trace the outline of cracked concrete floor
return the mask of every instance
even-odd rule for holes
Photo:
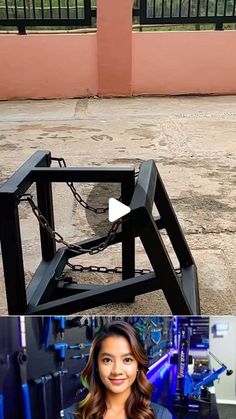
[[[0,102],[0,186],[26,160],[37,150],[50,150],[53,156],[64,156],[69,166],[129,166],[138,168],[140,162],[151,158],[155,160],[197,265],[199,280],[202,313],[210,315],[236,314],[236,213],[235,209],[236,185],[236,96],[216,97],[145,97],[117,99],[95,99],[36,101],[22,101]],[[74,201],[66,185],[54,184],[54,200],[56,228],[68,241],[74,242],[92,235],[93,231],[86,219],[84,212]],[[160,290],[137,297],[134,304],[110,304],[82,312],[93,314],[171,314]],[[26,276],[28,281],[39,262],[39,245],[37,223],[25,202],[20,207],[21,224]],[[86,264],[116,266],[120,264],[120,246],[115,246],[94,257],[84,256],[75,260]],[[118,279],[116,275],[80,274],[80,282],[109,283]],[[0,266],[0,314],[7,314],[7,309],[2,266]],[[137,267],[148,267],[149,265],[140,243],[137,242]],[[83,196],[90,197],[92,185],[76,185]]]

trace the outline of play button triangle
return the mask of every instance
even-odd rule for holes
[[[113,222],[122,217],[131,211],[130,207],[129,207],[125,205],[119,201],[113,198],[110,198],[109,201],[109,212],[108,217],[110,222]]]

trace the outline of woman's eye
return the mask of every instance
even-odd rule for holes
[[[130,358],[125,358],[124,361],[126,363],[131,363],[133,360],[133,358],[132,358],[128,357]]]
[[[103,358],[103,362],[106,364],[110,363],[111,361],[111,359],[109,358]]]

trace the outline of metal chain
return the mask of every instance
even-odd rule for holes
[[[75,265],[70,263],[67,263],[67,265],[72,271],[81,272],[89,272],[108,273],[113,273],[120,274],[123,272],[123,268],[122,267],[118,267],[110,268],[103,266],[84,266],[79,264]],[[135,269],[135,273],[143,275],[148,273],[152,273],[153,271],[149,269]]]
[[[107,212],[109,208],[109,206],[105,207],[98,207],[96,208],[89,205],[81,196],[76,189],[73,182],[66,182],[72,193],[77,202],[84,208],[88,210],[97,214],[103,214]],[[67,167],[67,165],[64,158],[62,158],[52,157],[51,160],[53,161],[57,161],[60,167]],[[135,177],[137,177],[139,173],[139,171],[136,171],[135,173]],[[118,199],[118,201],[121,201],[121,195]]]
[[[41,226],[49,233],[50,237],[58,243],[62,243],[70,250],[79,255],[87,253],[93,255],[98,253],[106,249],[114,239],[118,229],[121,224],[121,220],[118,220],[112,224],[111,228],[108,233],[106,238],[103,242],[96,246],[92,246],[91,248],[86,249],[79,245],[72,244],[64,240],[63,236],[55,230],[53,230],[48,221],[41,212],[37,205],[34,202],[31,194],[23,194],[17,198],[21,201],[28,201],[36,218]]]
[[[108,233],[106,238],[103,242],[96,246],[86,249],[79,245],[72,244],[67,242],[60,233],[55,230],[53,230],[49,223],[33,200],[32,194],[23,194],[17,198],[21,201],[28,201],[34,214],[38,221],[41,227],[45,229],[53,240],[58,243],[62,243],[64,245],[70,250],[79,255],[87,253],[93,255],[103,251],[108,247],[115,237],[118,229],[121,224],[121,220],[118,220],[112,224],[111,228]],[[87,272],[114,273],[122,273],[123,271],[122,267],[109,268],[102,266],[90,266],[74,265],[68,262],[67,265],[72,271]],[[108,211],[109,207],[100,207],[96,208],[89,205],[81,196],[76,189],[73,182],[66,182],[77,202],[84,208],[98,214],[103,214]],[[51,161],[57,161],[60,167],[67,167],[66,163],[64,158],[51,157]],[[143,275],[144,274],[154,272],[149,269],[136,269],[135,273]],[[63,274],[58,280],[65,280],[71,281],[73,278],[67,277]],[[135,177],[139,176],[139,171],[135,171]],[[121,196],[117,199],[121,201]]]

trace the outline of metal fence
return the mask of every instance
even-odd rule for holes
[[[18,28],[19,33],[24,34],[26,27],[44,26],[51,27],[88,27],[92,26],[93,19],[96,15],[96,0],[0,0],[0,26],[14,27]]]
[[[52,28],[59,27],[89,27],[96,26],[96,0],[0,0],[0,27],[17,27],[20,33],[25,33],[25,27],[48,27]],[[177,25],[194,24],[214,24],[217,29],[223,29],[224,23],[236,23],[236,0],[134,0],[133,16],[135,21],[142,25],[169,25],[173,24]]]
[[[166,24],[215,24],[216,29],[223,29],[223,23],[236,23],[236,0],[135,0],[134,5],[134,16],[139,16],[139,21],[141,25]]]

